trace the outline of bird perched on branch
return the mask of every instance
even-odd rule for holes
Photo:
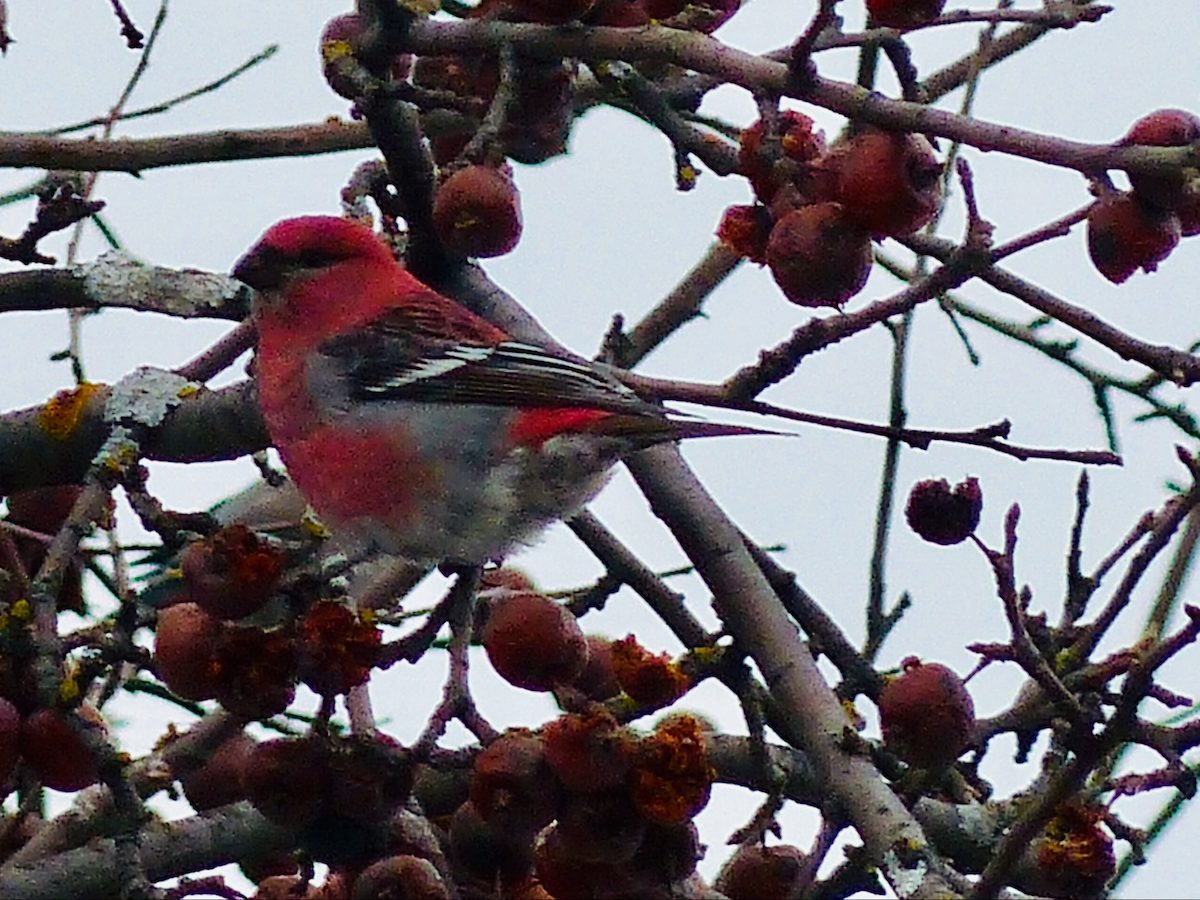
[[[744,427],[670,418],[601,369],[510,338],[505,332],[421,283],[395,261],[388,247],[368,228],[341,218],[313,216],[286,220],[273,226],[237,264],[232,274],[259,292],[252,311],[258,334],[256,366],[260,402],[269,433],[297,486],[326,524],[382,551],[419,561],[482,564],[531,539],[547,524],[578,511],[603,485],[612,466],[625,454],[686,437],[770,433]]]

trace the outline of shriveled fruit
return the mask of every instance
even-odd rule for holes
[[[517,245],[522,229],[519,196],[510,174],[492,165],[470,165],[455,172],[441,184],[436,195],[433,213],[434,225],[440,239],[449,250],[470,257],[493,257],[508,253]]]
[[[449,832],[451,855],[455,863],[476,880],[495,890],[504,885],[516,885],[526,880],[534,869],[533,838],[525,833],[506,832],[493,827],[486,822],[472,803],[468,801],[461,806],[451,819]]]
[[[351,897],[355,900],[375,900],[379,898],[404,898],[414,900],[437,900],[451,896],[435,867],[427,860],[410,855],[399,855],[380,860],[367,867],[354,881]]]
[[[804,853],[794,845],[783,844],[767,846],[757,843],[741,844],[721,870],[713,887],[732,900],[781,900],[798,895],[804,870]]]
[[[526,833],[530,837],[554,819],[562,790],[551,774],[541,737],[525,729],[514,729],[497,738],[476,758],[471,781],[470,796],[472,804],[485,821],[506,833]]]
[[[808,166],[827,151],[824,136],[810,117],[792,109],[779,112],[773,140],[767,140],[767,123],[762,118],[740,133],[738,159],[740,173],[749,180],[758,199],[765,204],[770,204],[781,186],[788,181],[795,181],[803,188],[806,183]]]
[[[314,739],[279,738],[259,743],[241,770],[241,787],[248,799],[266,817],[279,824],[290,827],[301,827],[309,823],[325,810],[328,799],[328,759],[324,748]]]
[[[67,792],[77,791],[100,780],[93,759],[82,739],[57,711],[42,708],[26,718],[22,724],[20,738],[21,756],[42,784],[55,790]]]
[[[832,150],[822,164],[835,178],[837,199],[844,207],[846,217],[875,236],[903,237],[912,234],[932,220],[941,203],[941,168],[928,141],[920,135],[867,128]]]
[[[174,604],[159,612],[155,638],[155,658],[157,674],[176,695],[191,700],[205,700],[215,697],[219,687],[219,673],[215,661],[216,650],[225,628],[224,623],[210,615],[193,602]]]
[[[612,650],[614,641],[598,635],[587,635],[587,664],[573,682],[573,687],[581,691],[589,698],[596,701],[608,700],[619,695],[622,689],[615,670]]]
[[[499,600],[493,607],[481,640],[493,667],[510,684],[532,691],[549,691],[559,684],[569,684],[581,673],[587,662],[587,643],[574,615],[548,597],[533,593],[521,593]]]
[[[885,745],[903,759],[916,767],[930,768],[949,765],[970,745],[974,729],[974,707],[972,699],[962,679],[948,667],[937,663],[923,663],[915,657],[908,657],[902,663],[902,674],[887,683],[880,695],[878,703]]]
[[[602,706],[581,714],[566,714],[547,724],[543,731],[544,755],[552,771],[569,790],[582,793],[616,787],[623,782],[632,762],[634,741],[631,733],[625,728]]]
[[[246,796],[241,784],[241,773],[250,760],[258,742],[244,731],[239,731],[219,745],[204,765],[182,778],[181,783],[188,801],[197,812],[216,808],[242,799]]]
[[[945,0],[867,0],[866,5],[870,15],[871,24],[895,28],[908,28],[928,23],[940,15],[945,5]]]
[[[1089,256],[1099,272],[1114,284],[1123,284],[1138,268],[1151,273],[1176,247],[1182,235],[1180,220],[1174,213],[1158,210],[1140,201],[1135,193],[1112,192],[1099,199],[1088,214],[1087,237]]]
[[[917,483],[911,490],[905,512],[910,527],[924,540],[941,545],[953,545],[967,539],[975,530],[979,523],[982,506],[982,493],[977,479],[971,476],[951,489],[946,479],[928,479]]]
[[[239,619],[258,611],[266,604],[283,570],[284,560],[281,552],[269,546],[245,525],[235,523],[189,545],[182,558],[181,569],[189,597],[211,615],[226,619]]]
[[[1200,117],[1182,109],[1162,109],[1139,119],[1121,141],[1121,144],[1166,147],[1190,145],[1200,139]],[[1168,174],[1150,174],[1130,172],[1129,179],[1134,191],[1143,201],[1164,210],[1175,210],[1200,204],[1200,171],[1192,169]]]
[[[767,263],[775,280],[789,301],[805,307],[840,306],[865,287],[873,261],[868,231],[848,220],[841,205],[832,201],[801,207],[779,219],[772,230],[766,252]]]

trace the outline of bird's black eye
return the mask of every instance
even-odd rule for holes
[[[296,255],[295,260],[301,267],[314,269],[323,268],[347,258],[346,255],[323,249],[312,248],[302,251]]]

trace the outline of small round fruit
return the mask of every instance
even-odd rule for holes
[[[470,165],[459,170],[445,180],[437,190],[433,213],[434,227],[447,249],[465,256],[481,258],[499,256],[509,252],[517,245],[522,229],[519,196],[510,174],[490,165]]]
[[[189,597],[211,615],[225,619],[239,619],[257,612],[269,599],[284,568],[284,558],[280,551],[267,545],[248,526],[235,523],[189,545],[182,558],[181,569]]]
[[[1089,212],[1087,234],[1089,256],[1099,272],[1113,284],[1122,284],[1139,268],[1146,272],[1152,272],[1170,254],[1180,241],[1182,230],[1180,220],[1174,213],[1157,210],[1140,201],[1135,193],[1113,192],[1099,199]]]
[[[280,738],[258,743],[240,773],[241,787],[246,797],[265,817],[278,824],[290,827],[301,827],[311,822],[326,809],[328,800],[328,760],[324,748],[313,739]]]
[[[977,478],[971,477],[959,483],[952,491],[946,479],[928,479],[917,483],[911,490],[905,512],[910,527],[924,540],[946,546],[962,542],[974,532],[979,523],[982,506],[982,494]]]
[[[241,785],[241,774],[257,746],[257,741],[244,731],[239,731],[219,745],[204,765],[180,779],[187,800],[197,812],[213,809],[246,798]]]
[[[902,662],[902,674],[887,683],[880,695],[878,705],[885,745],[909,764],[924,768],[936,768],[951,764],[971,743],[975,723],[973,701],[962,679],[950,669],[938,663],[923,663],[915,657],[909,657]]]
[[[175,604],[159,611],[155,637],[155,661],[157,674],[175,694],[185,699],[196,701],[210,699],[216,696],[219,684],[219,674],[215,661],[216,650],[224,630],[224,623],[210,615],[193,602]]]
[[[377,861],[362,871],[354,881],[351,897],[355,900],[375,900],[381,898],[410,898],[414,900],[440,900],[452,896],[435,867],[427,860],[409,855],[399,855]]]
[[[823,163],[836,177],[836,199],[844,206],[846,217],[876,236],[904,237],[912,234],[932,220],[940,205],[942,193],[941,168],[928,141],[919,135],[868,128],[855,135],[846,143],[834,148]]]
[[[452,860],[473,878],[495,891],[504,885],[516,885],[526,880],[533,871],[534,859],[532,838],[528,834],[508,832],[491,826],[469,800],[452,816],[449,831],[449,841]]]
[[[717,236],[720,241],[740,255],[760,265],[766,264],[766,250],[773,222],[769,210],[760,204],[753,205],[734,205],[727,208],[718,227]]]
[[[866,230],[848,221],[840,203],[826,202],[803,207],[787,214],[774,224],[766,250],[767,263],[776,282],[790,302],[805,307],[840,306],[865,287],[873,261],[870,239]]]
[[[598,864],[619,865],[628,862],[643,844],[647,828],[647,822],[634,805],[628,791],[622,788],[608,791],[567,794],[559,813],[554,828],[566,854],[582,862]]]
[[[625,728],[602,706],[581,714],[566,714],[547,724],[543,730],[544,755],[551,769],[565,787],[574,792],[585,793],[616,787],[623,783],[632,763],[634,742],[632,734]]]
[[[805,854],[798,848],[787,844],[764,846],[758,843],[741,844],[721,869],[714,886],[716,890],[733,900],[780,900],[799,895],[804,869]]]
[[[229,626],[224,630],[215,652],[215,664],[218,675],[215,698],[227,710],[248,719],[262,719],[283,712],[295,697],[296,652],[294,639],[290,632],[280,629],[270,631],[248,626]]]
[[[901,29],[914,27],[925,24],[937,18],[945,5],[945,0],[867,0],[866,4],[870,17],[870,22],[874,25]]]
[[[493,668],[512,685],[534,691],[549,691],[559,684],[569,684],[582,672],[587,662],[587,642],[574,615],[550,598],[534,593],[524,593],[501,599],[493,607],[483,634],[482,642]]]
[[[549,767],[542,738],[525,729],[514,729],[507,732],[495,740],[476,758],[471,779],[470,796],[471,803],[486,822],[507,834],[527,834],[530,838],[554,819],[562,792]]]
[[[827,151],[823,133],[816,129],[812,119],[795,110],[784,110],[778,115],[776,143],[774,147],[765,138],[766,124],[762,118],[740,133],[738,159],[740,173],[749,180],[758,199],[765,204],[770,204],[779,188],[793,176],[801,176],[805,165],[813,162]]]
[[[1164,147],[1186,146],[1200,140],[1200,117],[1182,109],[1161,109],[1136,121],[1120,144]],[[1196,186],[1188,183],[1200,175],[1196,169],[1169,174],[1157,175],[1130,172],[1129,179],[1134,191],[1141,199],[1161,209],[1172,210],[1198,203]]]
[[[573,687],[582,692],[591,700],[602,701],[611,699],[623,692],[614,667],[613,640],[597,635],[587,635],[587,664],[573,682]]]
[[[44,786],[63,792],[77,791],[99,781],[93,758],[82,740],[58,712],[48,709],[42,709],[27,717],[22,724],[20,738],[21,756],[37,778]]]
[[[693,716],[682,714],[668,717],[658,723],[654,732],[641,740],[636,750],[633,770],[629,781],[633,801],[641,813],[652,822],[667,825],[675,825],[691,819],[706,806],[710,798],[715,771],[709,766],[701,721]]]

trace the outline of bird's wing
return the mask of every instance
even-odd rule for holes
[[[440,310],[394,310],[361,330],[326,341],[317,351],[337,368],[351,399],[364,402],[404,400],[435,403],[441,402],[529,408],[580,407],[629,414],[661,416],[660,411],[597,367],[549,353],[543,348],[511,340],[491,340],[499,334],[489,324],[461,309],[469,318],[449,330]]]

